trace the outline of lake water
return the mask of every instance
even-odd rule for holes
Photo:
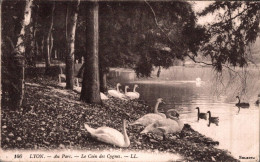
[[[216,77],[213,71],[209,68],[198,68],[175,67],[168,70],[162,70],[160,78],[145,79],[139,80],[140,79],[128,80],[120,78],[120,73],[114,81],[133,87],[134,83],[140,86],[137,90],[141,96],[140,98],[146,101],[149,105],[154,106],[157,98],[162,97],[166,103],[159,106],[159,111],[162,111],[173,108],[177,110],[180,114],[180,119],[192,126],[192,128],[209,137],[220,142],[219,148],[228,150],[235,158],[239,159],[239,156],[248,157],[253,157],[259,160],[259,107],[254,104],[260,91],[259,73],[257,69],[253,69],[246,73],[247,79],[246,87],[241,79],[236,78],[229,82],[232,76],[228,74],[224,74],[223,85],[219,83],[220,81]],[[212,116],[218,116],[220,121],[218,127],[214,124],[208,125],[208,121],[201,119],[197,122],[197,112],[196,107],[200,107],[200,111],[203,112],[211,111]],[[239,113],[235,103],[237,103],[236,96],[241,94],[241,101],[250,103],[250,109],[241,109]],[[196,82],[196,78],[201,78],[201,82]],[[241,77],[242,76],[243,71],[241,71]]]

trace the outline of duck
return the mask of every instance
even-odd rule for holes
[[[130,146],[130,142],[129,138],[127,134],[126,127],[127,124],[125,118],[123,121],[123,133],[122,133],[117,130],[113,128],[107,127],[100,127],[95,129],[90,127],[89,125],[85,123],[84,126],[87,131],[88,132],[89,132],[91,136],[99,141],[109,144],[124,148]]]
[[[146,126],[156,121],[156,120],[165,119],[166,117],[167,116],[163,113],[159,113],[158,110],[158,108],[159,104],[163,102],[163,99],[162,98],[158,98],[156,104],[154,108],[154,113],[149,113],[143,116],[132,123],[128,125],[141,125]]]
[[[184,123],[182,121],[175,117],[169,117],[171,118],[161,119],[156,121],[152,123],[145,127],[145,129],[140,133],[143,134],[151,133],[155,134],[162,135],[164,140],[166,139],[165,135],[168,134],[177,133],[181,132],[184,126]]]
[[[249,108],[250,106],[250,104],[248,103],[242,102],[241,104],[239,96],[236,96],[237,100],[238,98],[238,103],[237,103],[234,105],[240,108]]]
[[[115,90],[108,90],[108,94],[116,98],[119,98],[123,100],[126,100],[126,96],[122,93],[119,91],[119,86],[121,86],[120,82],[119,84],[118,82],[116,86],[118,88]]]
[[[217,125],[218,126],[219,121],[219,117],[213,117],[211,116],[211,112],[209,111],[206,112],[209,114],[209,122],[208,126],[210,126],[211,123],[213,123]]]
[[[74,86],[74,90],[78,92],[79,93],[81,93],[82,87],[79,86],[79,80],[80,79],[76,78],[76,86]],[[100,92],[101,101],[102,100],[108,100],[109,99],[104,93]]]
[[[197,115],[198,117],[198,122],[199,120],[199,119],[203,119],[207,120],[207,113],[200,113],[200,108],[198,107],[195,108],[198,110],[198,115]]]
[[[135,84],[133,91],[134,92],[127,92],[127,90],[129,87],[130,86],[125,86],[125,95],[131,99],[129,100],[137,99],[141,96],[140,95],[139,93],[135,91],[136,87],[136,86],[139,87],[136,85]]]

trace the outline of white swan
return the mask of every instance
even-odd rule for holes
[[[196,78],[196,82],[201,82],[201,78],[197,77],[199,78]]]
[[[132,99],[137,99],[141,96],[140,95],[138,92],[137,93],[135,89],[139,86],[138,85],[134,85],[133,92],[127,92],[127,89],[130,87],[126,86],[125,89],[126,87],[125,91],[125,95],[129,97],[132,101]]]
[[[96,129],[90,127],[85,123],[84,125],[86,129],[91,135],[93,137],[100,141],[110,144],[120,147],[127,147],[130,145],[130,141],[126,131],[126,120],[123,120],[123,134],[118,131],[118,130],[108,127],[100,127]]]
[[[133,90],[134,94],[135,92],[137,96],[138,99],[140,96],[141,95],[137,92],[136,92],[136,88],[140,87],[136,84],[135,83]]]
[[[81,93],[82,87],[79,86],[79,80],[80,79],[76,78],[76,86],[74,86],[74,90],[78,92],[79,93]],[[109,99],[104,93],[100,92],[101,101],[102,100],[108,100]]]
[[[200,87],[202,83],[201,78],[197,77],[199,78],[196,78],[196,87]]]
[[[141,134],[145,134],[149,132],[152,133],[161,135],[165,135],[171,133],[176,133],[180,132],[183,128],[184,127],[184,123],[177,118],[173,117],[172,117],[170,118],[169,118],[157,120],[154,122],[145,127],[145,128],[141,133]],[[165,139],[165,136],[164,137]]]
[[[65,74],[60,74],[58,75],[59,81],[58,86],[63,87],[61,88],[65,88],[66,87],[66,83],[65,82],[61,82],[62,75],[63,75]],[[65,78],[66,80],[66,77]]]
[[[125,98],[127,97],[122,93],[119,91],[119,86],[121,86],[120,82],[119,84],[118,82],[116,86],[118,88],[115,90],[108,90],[108,94],[116,98],[121,98],[119,99],[127,100]]]
[[[158,111],[158,107],[161,102],[163,102],[163,99],[162,98],[159,98],[158,97],[157,102],[154,109],[154,113],[150,113],[145,115],[142,117],[138,119],[134,122],[131,124],[128,125],[141,125],[146,126],[156,121],[156,120],[165,119],[166,117],[166,115],[162,113],[159,113]]]
[[[101,101],[102,100],[108,100],[109,99],[104,93],[100,92]]]
[[[60,72],[59,77],[64,78],[62,79],[66,80],[66,75],[64,74],[61,66],[59,66],[60,70]]]
[[[74,86],[74,90],[80,93],[81,93],[82,87],[79,86],[79,80],[80,79],[76,78],[76,86]]]

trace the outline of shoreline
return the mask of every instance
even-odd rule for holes
[[[79,101],[79,94],[72,91],[56,87],[57,82],[51,78],[46,77],[36,80],[38,81],[28,79],[26,86],[25,103],[22,110],[18,112],[10,112],[5,105],[2,105],[2,150],[22,149],[37,150],[69,149],[72,150],[76,149],[84,150],[93,149],[106,150],[113,149],[127,151],[144,151],[150,150],[153,152],[162,152],[181,155],[186,160],[221,161],[225,160],[232,161],[238,161],[228,151],[215,148],[214,146],[218,144],[218,141],[215,141],[199,133],[186,124],[180,136],[167,135],[167,140],[163,141],[161,138],[152,134],[144,135],[139,134],[143,128],[135,126],[127,126],[127,132],[131,142],[130,147],[126,148],[120,148],[97,141],[90,137],[83,128],[83,123],[88,123],[95,128],[106,125],[121,131],[121,118],[125,118],[132,122],[147,113],[151,112],[152,108],[146,105],[144,101],[122,101],[111,97],[108,101],[104,101],[102,106],[83,103]],[[29,131],[32,129],[36,131]]]

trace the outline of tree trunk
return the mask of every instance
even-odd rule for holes
[[[38,22],[38,7],[34,7],[33,9],[32,7],[32,22],[30,23],[34,23],[32,25],[32,39],[31,41],[33,49],[32,50],[32,64],[35,68],[36,66],[36,59],[38,55],[38,50],[37,39],[36,35]]]
[[[107,90],[107,74],[104,72],[100,71],[100,91],[102,92],[106,92]]]
[[[53,15],[55,7],[55,2],[51,2],[53,3],[52,5],[51,16],[51,20],[48,20],[51,22],[49,22],[50,24],[48,30],[46,28],[45,31],[44,48],[45,57],[46,69],[47,70],[50,66],[50,57],[51,53],[50,52],[51,36],[53,25]],[[44,23],[49,23],[47,22],[46,22]]]
[[[67,26],[67,30],[69,32],[65,35],[67,35],[67,46],[66,65],[66,88],[69,89],[73,89],[74,81],[74,54],[75,48],[74,50],[76,28],[78,12],[80,0],[78,0],[74,2],[73,1],[68,3],[69,5],[69,7],[67,11],[68,12],[67,15],[69,19]]]
[[[18,37],[17,43],[14,50],[14,54],[12,62],[12,66],[10,69],[10,73],[14,74],[13,75],[10,79],[12,88],[10,88],[11,92],[10,93],[10,101],[11,105],[10,109],[15,110],[19,109],[22,105],[24,93],[24,76],[25,56],[25,48],[24,44],[25,28],[27,26],[30,24],[31,14],[32,0],[26,0],[25,3],[24,13],[24,17],[22,20],[21,25],[21,29],[20,33]]]
[[[45,43],[44,39],[45,39],[43,35],[41,42],[40,41],[41,45],[40,47],[41,53],[41,58],[40,56],[41,60],[43,59],[45,55],[44,54],[44,41]]]
[[[87,22],[88,22],[86,26],[86,32],[87,37],[86,42],[86,46],[87,50],[85,60],[85,68],[83,78],[81,95],[80,99],[85,102],[90,103],[101,104],[100,92],[99,73],[98,44],[99,33],[98,24],[98,13],[99,7],[98,3],[95,1],[93,2],[88,2],[86,7],[87,7],[86,23]]]
[[[51,60],[53,46],[53,34],[51,32],[50,39],[50,43],[49,52],[50,58]]]
[[[49,48],[49,41],[48,37],[45,37],[44,39],[44,43],[43,47],[44,49],[43,50],[45,58],[46,70],[50,67],[50,63]]]

